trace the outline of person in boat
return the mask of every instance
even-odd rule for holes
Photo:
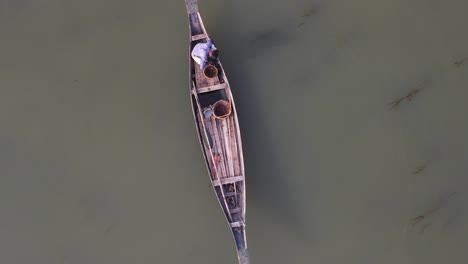
[[[210,38],[207,42],[201,43],[196,44],[191,53],[191,55],[194,61],[198,64],[199,64],[201,69],[203,70],[206,64],[211,61],[216,61],[218,54],[217,48],[215,46],[212,40]]]
[[[217,49],[213,49],[215,50],[211,50],[208,55],[208,61],[212,63],[212,64],[216,64],[216,63],[218,59],[219,54],[219,50]]]

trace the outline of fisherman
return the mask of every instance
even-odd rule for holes
[[[218,52],[212,40],[210,39],[205,43],[200,43],[196,44],[191,53],[191,55],[195,62],[199,64],[201,69],[203,70],[205,66],[208,61],[216,60],[217,58]]]
[[[208,55],[208,61],[212,63],[212,64],[216,64],[219,54],[219,50],[215,48],[216,49],[211,50]]]

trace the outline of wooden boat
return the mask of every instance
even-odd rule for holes
[[[221,206],[232,231],[236,244],[240,264],[250,264],[247,248],[245,224],[246,202],[244,165],[240,132],[236,110],[229,83],[219,59],[202,69],[190,56],[190,73],[189,84],[192,102],[193,112],[201,146],[209,173],[212,185]],[[207,42],[209,38],[199,13],[197,0],[185,0],[189,20],[190,38],[190,52],[197,43]]]

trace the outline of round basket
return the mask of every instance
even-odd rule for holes
[[[218,69],[213,65],[210,64],[206,66],[203,71],[205,77],[209,78],[213,78],[217,76],[218,74]]]
[[[223,100],[218,100],[213,106],[213,113],[215,117],[219,119],[223,119],[227,117],[231,114],[231,108],[232,110],[231,104],[230,102]]]

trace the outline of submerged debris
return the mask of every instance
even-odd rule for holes
[[[312,7],[307,10],[301,17],[304,18],[308,18],[314,14],[316,14],[318,12],[319,8],[315,6],[316,7]]]
[[[408,102],[412,101],[416,95],[417,94],[421,91],[422,88],[419,88],[411,90],[408,94],[395,100],[389,103],[390,107],[390,109],[394,109],[397,107],[405,100]]]
[[[425,212],[409,220],[408,227],[409,225],[412,229],[419,225],[421,226],[419,230],[420,234],[424,233],[432,224],[432,217],[441,209],[447,205],[449,199],[453,197],[457,192],[453,192],[444,198],[442,198],[433,206]]]
[[[431,221],[430,223],[427,223],[422,226],[419,232],[419,234],[423,234],[426,230],[426,229],[432,225]]]
[[[430,76],[426,76],[416,88],[415,88],[411,90],[405,95],[401,97],[396,99],[388,104],[390,107],[390,109],[394,109],[397,107],[405,100],[408,102],[411,102],[416,96],[419,93],[424,89],[430,84],[431,78]]]
[[[413,175],[415,175],[419,174],[425,170],[428,166],[430,162],[431,161],[427,161],[425,162],[421,165],[415,168],[412,172]]]
[[[315,6],[310,8],[301,16],[301,22],[297,24],[297,28],[299,28],[305,25],[307,20],[308,19],[313,15],[314,15],[319,11],[319,7]]]
[[[468,57],[464,57],[464,58],[458,60],[453,63],[453,64],[456,68],[460,68],[462,66],[466,63],[468,62]]]

